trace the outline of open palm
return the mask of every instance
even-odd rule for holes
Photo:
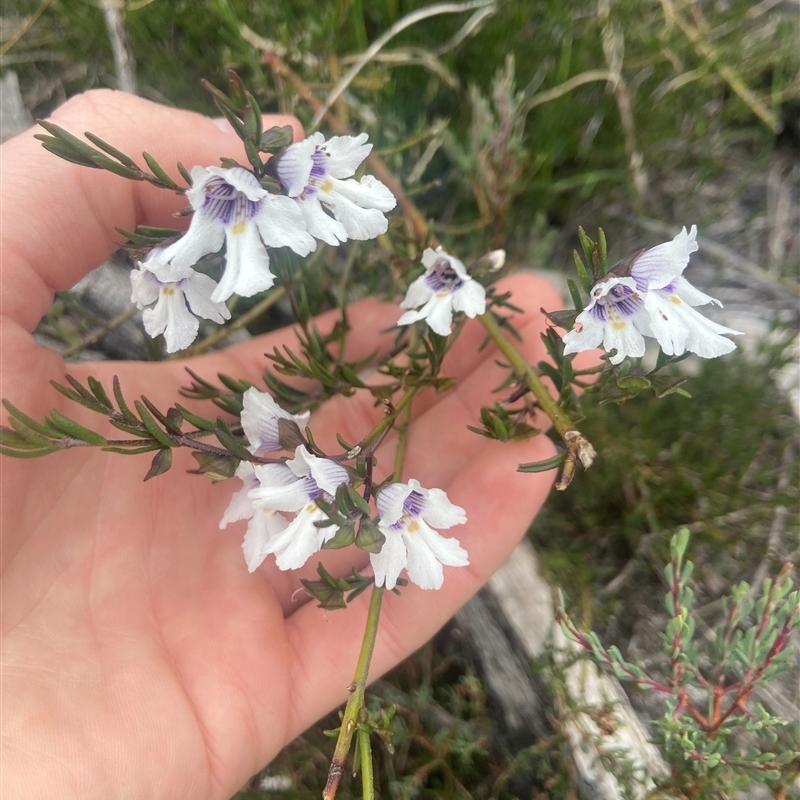
[[[87,448],[58,453],[40,461],[2,461],[2,794],[9,797],[67,797],[226,798],[295,736],[346,697],[364,628],[367,598],[361,597],[345,611],[325,613],[297,593],[299,578],[314,572],[316,558],[299,572],[278,572],[272,559],[250,576],[240,549],[244,523],[221,531],[217,525],[235,487],[185,473],[195,462],[180,450],[170,473],[143,484],[147,458],[123,457]],[[35,418],[55,407],[73,416],[81,413],[47,385],[63,378],[65,367],[59,356],[36,345],[30,334],[56,291],[70,286],[113,250],[113,227],[167,224],[180,198],[58,161],[26,134],[3,146],[2,221],[2,394]],[[455,390],[440,396],[421,396],[415,404],[405,475],[446,490],[451,500],[467,509],[468,522],[457,534],[470,556],[471,567],[446,570],[443,590],[427,593],[412,585],[385,600],[371,676],[375,678],[421,645],[479,588],[519,540],[550,487],[549,476],[516,474],[516,463],[550,457],[553,447],[544,436],[513,446],[489,442],[466,430],[503,375],[490,348],[477,352],[484,332],[471,322],[449,356],[444,373],[458,378]],[[237,140],[201,117],[112,92],[94,92],[67,104],[58,112],[57,123],[74,132],[90,130],[130,153],[149,151],[162,163],[214,164],[221,155],[238,155]],[[70,365],[69,371],[80,379],[92,374],[107,385],[118,374],[126,397],[146,396],[165,409],[187,379],[182,363]],[[266,353],[277,344],[295,342],[292,330],[284,330],[191,362],[192,368],[208,379],[220,371],[258,383]],[[362,437],[382,412],[360,396],[331,400],[311,417],[315,439],[333,447],[336,431],[352,442]],[[400,309],[370,300],[351,307],[350,357],[372,352]],[[543,280],[519,275],[503,284],[525,308],[555,307],[559,300]],[[542,315],[532,311],[516,318],[530,360],[541,359]],[[323,554],[327,569],[343,574],[369,563],[365,553],[348,549]],[[391,463],[391,439],[377,455],[381,464]]]

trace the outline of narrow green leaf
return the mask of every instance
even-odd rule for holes
[[[43,120],[37,120],[38,125],[43,128],[58,141],[68,145],[72,150],[76,154],[91,158],[97,151],[80,139],[59,126],[51,122]]]
[[[245,129],[249,137],[252,142],[260,143],[263,127],[262,113],[255,97],[250,92],[246,92],[247,106],[244,113],[244,123]]]
[[[366,384],[362,381],[354,370],[346,364],[342,364],[338,368],[342,376],[351,386],[361,388],[366,388]]]
[[[99,402],[103,405],[105,409],[109,411],[113,410],[113,405],[111,401],[100,382],[90,375],[87,379],[87,383],[91,392]]]
[[[368,517],[372,513],[369,505],[354,487],[344,484],[340,487],[347,497],[353,509],[356,509]]]
[[[83,135],[97,147],[109,155],[116,159],[123,165],[133,170],[139,170],[138,166],[135,161],[124,153],[103,140],[99,137],[87,131]]]
[[[51,443],[52,437],[41,435],[32,430],[14,417],[10,417],[9,421],[14,430],[13,432],[19,435],[23,441],[33,446],[47,446]]]
[[[170,423],[166,415],[161,412],[146,396],[142,396],[141,400],[148,410],[159,424],[160,423],[164,428],[169,428]]]
[[[165,240],[161,237],[148,236],[140,233],[128,231],[118,226],[114,229],[123,236],[126,240],[125,244],[134,244],[144,246],[155,246],[161,244]]]
[[[247,390],[253,386],[253,384],[249,382],[235,379],[223,373],[219,373],[218,377],[221,383],[232,392],[239,394],[244,394]]]
[[[577,273],[580,281],[587,294],[591,292],[592,281],[588,274],[586,267],[577,250],[573,250],[573,257]]]
[[[86,405],[86,397],[80,393],[66,387],[51,379],[50,384],[60,393],[76,404],[91,408],[95,401],[92,397],[89,406]]]
[[[576,311],[580,314],[584,309],[583,300],[573,280],[568,278],[567,280],[568,289]]]
[[[134,405],[143,424],[152,438],[159,442],[162,446],[170,448],[175,446],[175,444],[169,435],[159,427],[155,420],[144,405],[137,400]]]
[[[198,415],[194,414],[180,404],[176,404],[175,407],[186,421],[197,429],[210,432],[216,430],[216,423]]]
[[[599,265],[602,275],[607,271],[607,242],[605,234],[602,228],[598,228],[598,237],[599,257],[600,261]]]
[[[247,134],[243,123],[234,110],[226,104],[216,103],[221,112],[230,123],[237,136],[245,142],[247,139]]]
[[[93,445],[104,445],[107,441],[105,437],[80,425],[76,422],[62,415],[58,411],[52,410],[50,417],[53,423],[60,429],[72,437]]]
[[[141,181],[143,177],[142,173],[136,170],[132,170],[124,166],[104,155],[98,153],[91,157],[96,166],[130,180]]]
[[[253,461],[253,456],[245,446],[239,440],[235,438],[222,418],[218,418],[215,434],[220,443],[234,455],[239,458],[246,461]]]
[[[16,419],[29,429],[47,438],[51,438],[51,431],[28,416],[15,407],[11,402],[4,398],[2,402],[12,419]]]
[[[145,440],[152,438],[150,434],[139,420],[134,419],[129,422],[127,418],[123,420],[115,419],[110,420],[112,425],[119,430]]]
[[[592,262],[592,255],[594,251],[594,243],[591,239],[585,232],[583,228],[579,226],[578,233],[579,238],[586,261],[591,264]]]
[[[41,457],[58,451],[64,449],[63,447],[54,447],[44,448],[37,450],[20,450],[12,449],[6,446],[0,445],[0,454],[14,458],[25,459],[29,459]]]
[[[113,391],[119,410],[127,420],[137,421],[135,416],[128,406],[124,398],[121,388],[118,376],[114,375],[112,381]]]
[[[517,467],[517,471],[527,473],[535,473],[548,471],[560,467],[564,460],[564,454],[559,454],[548,459],[537,462],[533,462],[521,464]]]
[[[139,444],[136,446],[127,447],[116,445],[103,447],[102,450],[116,454],[131,455],[136,455],[151,452],[155,450],[161,449],[160,445],[156,443],[150,443],[148,444]]]
[[[66,161],[82,166],[93,168],[99,168],[90,156],[86,156],[77,153],[67,144],[57,139],[37,135],[33,137],[41,141],[45,149]]]
[[[177,191],[183,190],[166,172],[158,163],[154,157],[147,152],[143,152],[142,156],[155,177],[167,188]]]

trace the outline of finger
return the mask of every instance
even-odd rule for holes
[[[140,182],[134,182],[108,172],[75,165],[48,153],[34,137],[35,128],[2,145],[3,217],[3,278],[1,299],[4,313],[32,331],[51,301],[53,292],[73,286],[84,274],[101,263],[116,249],[116,227],[132,230],[138,224],[180,227],[173,214],[187,204],[183,196]],[[222,130],[211,120],[197,113],[171,109],[125,93],[108,90],[94,90],[72,99],[56,110],[51,120],[78,137],[88,130],[142,163],[141,152],[149,152],[181,186],[183,181],[176,167],[178,160],[186,166],[218,164],[221,156],[244,159],[243,144],[233,133]],[[292,117],[274,117],[274,124],[290,124],[300,133],[299,123]]]
[[[481,586],[505,559],[522,536],[547,495],[552,479],[552,474],[523,474],[515,471],[515,465],[520,461],[545,459],[553,454],[554,446],[547,438],[541,437],[528,442],[504,446],[493,442],[457,476],[450,489],[450,499],[455,503],[473,506],[467,523],[446,533],[456,536],[469,553],[470,567],[446,568],[443,588],[438,591],[424,591],[412,584],[402,589],[400,597],[385,592],[370,678],[374,680],[427,641]],[[342,613],[324,613],[308,604],[287,619],[287,629],[295,660],[303,666],[293,671],[292,698],[295,726],[288,734],[291,738],[345,699],[364,632],[368,597],[362,595]],[[481,502],[472,502],[477,494]]]

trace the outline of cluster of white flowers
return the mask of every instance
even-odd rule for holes
[[[720,302],[693,287],[682,275],[692,253],[698,250],[696,240],[697,228],[693,225],[687,234],[686,227],[671,241],[644,251],[617,270],[612,270],[591,288],[591,303],[577,316],[573,329],[563,336],[565,355],[603,346],[607,352],[616,351],[610,358],[611,364],[619,364],[626,356],[641,357],[645,351],[644,335],[655,338],[666,355],[680,356],[689,351],[705,358],[716,357],[735,350],[735,344],[721,334],[737,335],[741,333],[710,321],[694,310],[694,306]]]
[[[288,196],[267,193],[253,173],[242,167],[224,168],[195,166],[191,171],[192,187],[186,192],[194,213],[189,229],[179,240],[165,247],[154,248],[132,274],[132,300],[141,309],[156,304],[144,314],[144,327],[152,337],[164,333],[168,353],[185,348],[195,339],[199,326],[196,316],[220,322],[230,317],[225,301],[235,293],[246,298],[270,288],[274,284],[267,248],[287,246],[303,257],[316,248],[316,237],[334,246],[349,239],[367,240],[386,232],[388,224],[385,214],[397,204],[391,192],[371,175],[357,181],[351,177],[372,149],[366,135],[333,137],[327,141],[318,132],[306,140],[289,146],[278,159],[277,174]],[[219,285],[191,268],[204,256],[218,251],[226,245],[225,269]]]
[[[299,444],[292,458],[283,463],[254,464],[243,461],[235,473],[244,485],[234,495],[220,523],[221,529],[238,520],[249,520],[242,548],[249,571],[253,572],[272,553],[280,570],[299,569],[337,533],[337,525],[318,526],[328,518],[316,502],[320,497],[330,503],[340,485],[351,483],[347,470],[335,461],[314,455]],[[406,483],[391,483],[382,488],[376,500],[379,517],[378,527],[385,537],[381,552],[369,555],[377,585],[393,589],[402,570],[406,569],[410,579],[424,589],[439,589],[443,582],[443,565],[464,566],[469,564],[467,554],[456,539],[442,537],[432,528],[447,528],[467,521],[464,509],[451,503],[441,489],[426,490],[414,479]],[[279,423],[282,418],[304,426],[309,414],[293,415],[281,408],[270,395],[251,387],[245,392],[241,423],[253,453],[261,455],[283,449],[279,437]],[[295,514],[290,521],[286,513]]]

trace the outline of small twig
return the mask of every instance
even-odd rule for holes
[[[286,293],[284,287],[278,286],[258,303],[246,312],[228,324],[220,328],[188,349],[169,357],[170,359],[192,357],[202,354],[227,338],[235,331],[243,328],[258,318],[267,310],[280,300]]]
[[[115,71],[119,89],[132,94],[137,94],[137,84],[135,74],[135,62],[129,43],[124,21],[124,3],[120,0],[100,0],[100,4],[104,17],[114,57]]]
[[[358,74],[383,47],[386,43],[396,35],[407,28],[429,17],[452,13],[460,13],[471,10],[476,9],[485,16],[488,8],[492,14],[496,8],[494,0],[469,0],[468,2],[454,3],[441,3],[426,7],[406,15],[399,20],[372,43],[353,66],[340,80],[317,110],[310,126],[311,131],[316,129],[329,110],[343,93]]]
[[[553,88],[537,93],[526,102],[524,106],[526,113],[537,106],[557,99],[569,93],[580,86],[588,83],[597,82],[607,82],[612,81],[614,77],[613,73],[608,70],[588,70],[573,77]]]
[[[133,316],[137,310],[137,305],[132,305],[127,308],[76,342],[73,343],[61,352],[62,357],[67,358],[96,343],[111,331]]]
[[[779,119],[761,101],[747,86],[735,70],[727,64],[721,61],[719,53],[704,39],[702,32],[685,19],[676,9],[671,0],[660,0],[666,21],[677,25],[692,44],[699,55],[718,72],[735,94],[749,107],[751,111],[775,133],[780,132],[782,126]]]
[[[5,44],[0,47],[0,57],[4,56],[24,35],[33,25],[52,0],[43,0],[39,7],[25,20],[21,24],[18,29],[14,32]]]

